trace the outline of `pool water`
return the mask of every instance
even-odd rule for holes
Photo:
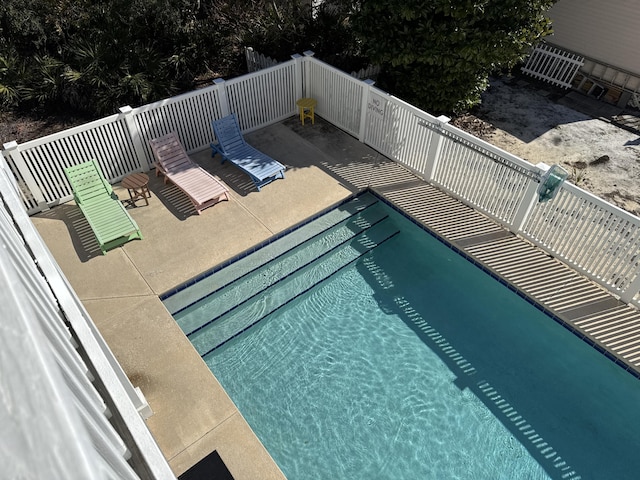
[[[636,479],[640,470],[640,382],[513,292],[400,215],[389,210],[401,233],[203,357],[288,479]]]

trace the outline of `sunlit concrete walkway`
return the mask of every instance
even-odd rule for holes
[[[33,221],[131,381],[143,391],[154,413],[146,422],[177,476],[181,474],[215,449],[236,480],[285,478],[237,409],[162,304],[157,296],[252,246],[369,186],[442,236],[455,248],[479,261],[488,271],[506,276],[521,294],[533,296],[561,321],[573,322],[577,331],[597,314],[599,326],[611,310],[623,311],[630,325],[640,323],[638,312],[618,302],[596,286],[481,215],[425,183],[406,170],[316,117],[316,124],[301,126],[296,117],[247,135],[248,142],[287,165],[286,177],[256,191],[249,179],[229,163],[220,166],[219,157],[212,159],[208,150],[194,155],[194,159],[229,185],[232,199],[214,206],[197,215],[180,191],[150,174],[151,205],[129,209],[142,231],[145,239],[133,241],[102,256],[85,219],[72,202],[33,217]],[[541,271],[558,271],[555,282],[546,274],[537,279],[527,273],[526,262],[534,262]],[[614,351],[610,354],[630,369],[639,367]],[[594,337],[593,342],[606,350],[606,341]],[[127,198],[127,192],[115,186],[121,199]],[[581,295],[570,295],[578,287]]]

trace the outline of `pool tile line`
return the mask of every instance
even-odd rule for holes
[[[533,306],[545,314],[557,323],[572,333],[595,349],[617,365],[635,377],[640,379],[640,372],[608,350],[598,342],[564,319],[557,313],[549,308],[517,286],[507,280],[481,261],[457,246],[455,243],[442,236],[430,228],[424,223],[407,213],[401,208],[381,194],[372,189],[367,189],[387,205],[394,210],[439,241],[493,278],[525,300]]]
[[[305,226],[332,211],[366,194],[368,190],[362,190],[331,206],[322,210],[316,214],[284,230],[253,246],[208,270],[159,295],[160,300],[163,301],[181,291],[210,276],[236,262],[256,252],[287,235]]]

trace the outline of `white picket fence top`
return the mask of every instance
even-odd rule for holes
[[[584,57],[553,46],[545,42],[541,42],[535,46],[532,52],[527,59],[526,64],[522,68],[522,72],[533,77],[564,88],[571,88],[573,80],[577,72],[584,63]]]
[[[277,60],[255,51],[252,47],[245,47],[245,56],[247,68],[247,72],[251,73],[267,68],[277,65],[279,63]]]

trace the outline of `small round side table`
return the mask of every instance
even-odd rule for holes
[[[121,183],[122,187],[127,188],[130,198],[129,203],[135,207],[138,200],[143,199],[147,205],[149,205],[148,198],[151,198],[151,194],[148,188],[149,176],[143,173],[134,173],[124,177]]]

